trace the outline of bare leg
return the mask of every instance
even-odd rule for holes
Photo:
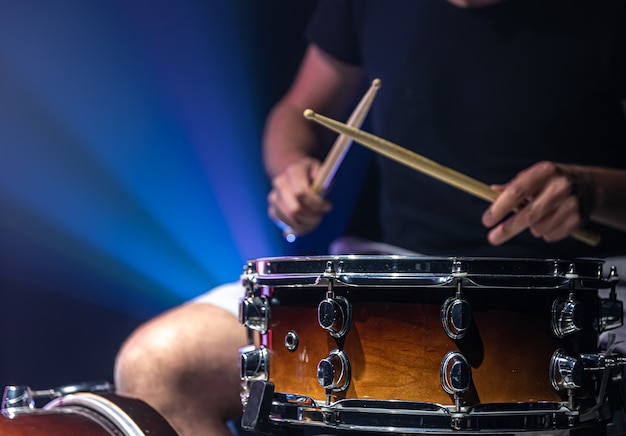
[[[223,309],[209,304],[195,303],[177,307],[157,317],[138,328],[123,345],[117,357],[115,368],[115,385],[119,394],[141,399],[149,404],[165,417],[181,436],[194,435],[231,436],[225,421],[240,418],[242,408],[239,397],[238,348],[246,344],[246,330],[233,315]]]

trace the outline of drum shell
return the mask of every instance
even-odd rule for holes
[[[446,299],[455,295],[456,287],[333,286],[335,294],[345,298],[351,303],[352,323],[345,338],[335,339],[317,323],[317,306],[326,296],[327,286],[267,286],[262,292],[270,296],[271,305],[270,330],[261,340],[269,350],[270,379],[276,385],[276,391],[324,400],[325,392],[317,382],[317,365],[332,349],[342,349],[349,358],[351,372],[350,384],[345,391],[333,392],[333,400],[345,398],[364,398],[454,404],[454,399],[441,388],[440,369],[442,360],[448,352],[458,350],[467,358],[472,370],[472,386],[463,396],[464,404],[557,401],[563,401],[567,395],[552,388],[549,371],[551,357],[558,348],[575,355],[581,352],[594,352],[597,348],[597,334],[594,327],[597,317],[598,297],[594,290],[578,290],[576,297],[584,307],[584,326],[581,332],[559,339],[553,334],[551,326],[552,306],[555,299],[568,299],[569,289],[468,288],[463,295],[472,308],[472,323],[467,335],[461,339],[454,340],[447,336],[441,324],[441,308]],[[587,376],[583,388],[576,391],[576,396],[583,398],[594,394],[593,380]],[[297,348],[290,352],[284,344],[284,339],[288,332],[296,333],[298,340]]]
[[[142,401],[117,395],[112,393],[97,395],[91,394],[76,394],[80,396],[88,396],[99,405],[98,410],[88,406],[64,405],[62,399],[59,406],[53,408],[35,409],[8,414],[5,410],[0,416],[0,434],[4,436],[64,436],[71,435],[94,436],[127,435],[117,424],[112,417],[114,412],[123,414],[125,419],[132,421],[138,429],[137,435],[152,434],[162,436],[176,436],[176,433],[166,420],[152,408]]]

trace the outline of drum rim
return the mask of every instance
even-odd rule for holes
[[[105,418],[118,428],[124,436],[142,436],[146,433],[138,426],[126,412],[114,402],[103,396],[86,392],[80,392],[73,394],[68,394],[54,399],[44,406],[42,410],[63,410],[63,408],[81,409],[85,409]]]
[[[440,431],[463,434],[467,431],[473,432],[480,431],[489,434],[513,431],[534,434],[548,430],[558,430],[578,428],[593,421],[581,416],[579,411],[569,409],[565,403],[546,401],[506,403],[487,403],[465,408],[461,411],[454,411],[454,407],[427,402],[368,399],[343,399],[330,404],[305,396],[280,392],[274,393],[269,419],[275,423],[306,427],[319,427],[343,430],[355,430],[371,432],[387,431],[391,423],[383,423],[365,419],[372,414],[376,415],[379,422],[382,416],[393,422],[393,427],[403,433],[436,433]],[[502,425],[502,420],[533,422],[533,419],[546,424],[521,426],[516,424]],[[463,430],[452,430],[451,423],[455,421],[463,421]],[[336,421],[328,421],[327,417],[334,417]]]
[[[248,261],[241,276],[243,281],[258,284],[288,284],[291,279],[294,285],[316,284],[327,278],[346,285],[365,285],[369,282],[374,285],[445,286],[462,277],[475,286],[499,286],[501,281],[513,279],[548,281],[537,287],[564,287],[575,279],[583,288],[588,287],[593,289],[610,287],[612,283],[603,277],[605,260],[594,258],[584,258],[566,259],[562,258],[492,257],[377,255],[323,255],[319,256],[296,256],[262,257]],[[523,282],[520,287],[525,288],[532,287],[532,283]]]

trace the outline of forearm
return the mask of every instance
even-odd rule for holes
[[[626,231],[626,170],[595,167],[589,167],[583,170],[590,178],[593,184],[593,194],[594,192],[593,206],[590,217],[592,221],[604,224],[621,230]]]
[[[304,118],[302,114],[304,110],[287,102],[280,102],[271,112],[267,118],[263,140],[263,157],[265,170],[270,179],[281,173],[290,165],[305,157],[319,157],[322,153],[320,145],[319,130],[314,124]]]
[[[267,118],[263,143],[263,155],[266,172],[271,179],[283,172],[286,168],[304,157],[310,156],[321,159],[330,145],[333,136],[331,132],[311,122],[303,117],[304,110],[309,108],[332,117],[341,116],[353,101],[357,92],[363,84],[364,74],[361,68],[343,63],[329,56],[314,46],[309,46],[295,81],[286,95],[273,109]]]

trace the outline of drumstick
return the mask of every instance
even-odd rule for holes
[[[329,151],[312,184],[312,189],[323,196],[328,190],[334,177],[350,147],[352,139],[349,135],[340,134]],[[346,125],[354,127],[360,127],[368,113],[375,96],[381,84],[381,80],[377,78],[373,80],[368,90],[363,96],[355,108],[347,121]],[[283,230],[283,235],[287,241],[294,243],[296,236],[289,227]]]
[[[316,113],[310,109],[304,111],[304,116],[338,133],[349,136],[354,140],[380,154],[450,185],[492,203],[500,193],[486,184],[454,170],[439,164],[412,151],[384,139]],[[571,235],[580,241],[592,246],[598,246],[601,236],[578,228]]]
[[[328,189],[333,178],[349,149],[352,141],[351,137],[344,134],[340,134],[334,143],[315,178],[312,187],[315,191],[321,194],[325,193]],[[376,94],[381,84],[380,79],[374,79],[369,88],[353,111],[345,125],[357,128],[360,127],[367,115]]]

